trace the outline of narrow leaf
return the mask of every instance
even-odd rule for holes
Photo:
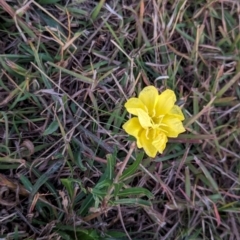
[[[119,179],[120,181],[134,174],[138,168],[143,158],[144,154],[143,150],[137,157],[135,162],[123,172],[122,176]]]
[[[118,192],[117,196],[120,197],[127,197],[132,195],[136,195],[147,196],[149,198],[153,198],[154,196],[150,191],[144,188],[140,187],[131,187],[133,188],[129,188],[119,191],[121,192]]]
[[[58,121],[56,120],[52,122],[45,131],[44,130],[43,136],[49,135],[55,132],[56,132],[56,131],[59,127]]]
[[[199,166],[203,172],[205,176],[209,182],[211,186],[212,186],[214,190],[218,192],[219,191],[218,186],[214,179],[213,179],[211,175],[207,169],[197,157],[194,157],[194,158],[196,162]]]
[[[74,194],[73,183],[71,179],[65,178],[64,179],[60,179],[62,184],[63,184],[67,191],[71,199],[72,199]]]
[[[140,199],[132,198],[125,198],[123,199],[119,199],[114,201],[113,204],[114,205],[124,204],[127,205],[131,204],[145,206],[152,206],[151,202],[149,201],[144,200]]]
[[[60,70],[65,73],[75,77],[83,82],[91,84],[95,83],[94,82],[94,80],[85,76],[74,72],[66,69],[55,64],[51,62],[48,62],[49,65],[54,67]]]
[[[107,166],[106,175],[109,180],[113,180],[113,176],[115,163],[116,162],[115,160],[115,156],[114,158],[113,154],[107,154]]]
[[[31,193],[29,197],[29,201],[30,205],[34,196],[42,185],[47,181],[49,177],[57,171],[62,166],[63,162],[63,160],[60,160],[58,161],[51,166],[46,172],[47,173],[42,174],[38,179],[34,185],[32,189]]]

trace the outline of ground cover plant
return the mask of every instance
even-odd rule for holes
[[[240,16],[240,2],[236,0],[196,0],[117,0],[113,1],[73,0],[50,0],[10,1],[0,0],[0,239],[163,239],[212,239],[231,240],[240,239],[240,190]],[[131,98],[136,97],[147,86],[155,86],[160,94],[170,88],[176,95],[177,103],[185,118],[183,124],[186,131],[175,138],[170,138],[163,152],[152,158],[136,146],[134,137],[127,134],[121,127],[132,117],[123,105]]]

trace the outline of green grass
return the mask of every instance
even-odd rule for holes
[[[44,0],[34,1],[0,1],[0,207],[0,238],[11,239],[128,239],[138,240],[145,239],[214,239],[219,240],[240,239],[239,197],[240,193],[240,157],[239,153],[240,139],[240,40],[238,10],[240,6],[239,1],[154,1],[91,1],[87,0],[75,1]],[[129,117],[123,106],[127,99],[138,94],[145,85],[154,85],[161,91],[167,88],[174,90],[186,118],[184,122],[187,132],[169,141],[166,150],[153,161],[132,143],[132,139],[120,127]]]

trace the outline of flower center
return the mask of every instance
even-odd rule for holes
[[[153,116],[155,117],[151,117],[152,128],[155,129],[161,127],[159,126],[163,126],[166,124],[162,124],[162,120],[164,116],[162,115],[161,115],[157,117]]]
[[[160,131],[161,132],[167,133],[167,131],[160,127],[167,126],[166,124],[162,123],[162,121],[164,117],[164,115],[161,115],[157,117],[155,116],[150,117],[150,120],[152,124],[152,126],[147,129],[146,134],[146,138],[148,139],[154,136],[150,136],[149,135],[151,131],[153,133],[151,134],[155,136],[154,139],[156,136],[154,135],[158,135]]]

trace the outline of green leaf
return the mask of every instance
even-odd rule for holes
[[[97,183],[95,187],[93,188],[95,189],[99,189],[108,188],[112,183],[113,182],[107,179],[105,179]]]
[[[115,183],[114,186],[114,197],[118,196],[119,191],[122,189],[123,185],[123,183],[121,182],[119,183]]]
[[[73,71],[68,70],[55,64],[51,62],[48,62],[49,65],[54,67],[65,73],[75,77],[81,81],[89,84],[94,84],[94,80],[83,75],[77,73]]]
[[[101,189],[102,190],[95,188],[94,187],[91,191],[95,199],[96,197],[102,199],[106,196],[107,192],[107,190]]]
[[[76,152],[75,151],[74,156],[75,162],[78,167],[83,171],[86,171],[87,169],[83,164],[81,156],[81,151],[80,150]]]
[[[218,186],[216,182],[212,177],[208,170],[207,169],[202,163],[202,162],[195,157],[195,160],[196,162],[200,167],[209,183],[213,188],[216,192],[219,192]]]
[[[142,160],[144,155],[144,151],[143,151],[139,154],[138,155],[135,162],[129,167],[124,171],[122,175],[119,179],[121,181],[126,178],[134,174],[138,168]]]
[[[44,130],[43,136],[49,135],[55,132],[56,132],[56,131],[59,127],[58,121],[56,120],[52,122],[45,131]]]
[[[109,232],[108,230],[105,234],[105,236],[100,238],[100,240],[126,240],[129,238],[126,238],[126,234],[122,232],[119,232],[111,230]]]
[[[77,214],[81,216],[83,216],[87,214],[90,207],[92,207],[94,203],[94,199],[92,194],[89,194],[86,198],[82,203],[80,208]]]
[[[59,32],[63,33],[64,31],[63,27],[61,26],[59,22],[58,22],[54,19],[40,10],[37,10],[36,12],[39,16],[41,19],[42,20],[46,23],[47,26],[53,28],[58,29]],[[46,1],[44,2],[51,1],[57,1],[55,0],[40,0],[42,1]],[[45,4],[49,4],[47,3],[42,3]],[[38,54],[39,56],[41,55],[39,54]],[[58,1],[60,0],[56,0]]]
[[[41,0],[37,1],[39,4],[52,4],[60,2],[60,0]]]
[[[15,169],[19,168],[20,164],[2,164],[1,162],[0,167],[1,170],[6,170],[7,168],[7,170],[11,169]]]
[[[100,0],[99,2],[94,9],[91,15],[93,21],[96,19],[100,11],[103,6],[103,5],[105,2],[105,0]]]
[[[31,192],[33,187],[32,184],[26,176],[22,175],[20,175],[19,179],[20,177],[20,180],[26,189],[27,190]]]
[[[63,184],[67,191],[69,195],[71,200],[72,200],[74,193],[73,183],[71,179],[65,178],[64,179],[60,179],[62,184]]]
[[[61,239],[66,240],[72,240],[70,236],[68,235],[70,234],[66,234],[68,233],[61,231],[56,232],[61,236]]]
[[[48,209],[48,213],[51,212],[51,206],[48,206],[48,204],[38,200],[36,204],[36,208],[39,213],[45,218],[46,218],[46,215],[47,217],[45,210],[46,212],[46,208]],[[32,191],[33,187],[32,183],[29,180],[26,176],[22,175],[20,175],[20,180],[26,189],[30,192]]]
[[[122,204],[127,205],[131,204],[143,206],[143,207],[148,206],[152,206],[151,202],[150,201],[134,198],[123,198],[125,199],[120,199],[113,201],[112,205],[117,205]]]
[[[99,235],[98,235],[96,230],[92,229],[94,230],[89,229],[91,230],[81,229],[76,227],[61,225],[57,225],[57,231],[62,238],[68,240],[82,239],[87,240],[97,240],[99,239]]]
[[[52,175],[62,166],[63,162],[63,160],[60,160],[56,162],[51,166],[49,168],[46,172],[47,173],[42,174],[38,179],[32,188],[31,195],[30,193],[29,200],[30,205],[32,202],[32,200],[34,196],[42,185],[46,182],[47,182],[48,178]]]
[[[115,153],[113,154],[108,154],[107,157],[107,167],[104,173],[101,177],[98,182],[91,191],[91,195],[90,193],[83,202],[79,211],[77,212],[81,215],[84,215],[88,213],[89,208],[93,206],[95,201],[95,205],[98,205],[96,204],[98,200],[103,198],[106,196],[108,188],[110,187],[113,181],[113,177],[115,162],[116,156],[115,158]]]
[[[115,155],[114,157],[113,154],[108,154],[106,155],[107,159],[107,163],[106,176],[109,180],[113,180],[114,168],[116,161]]]
[[[131,187],[133,188],[129,188],[119,191],[121,192],[118,192],[117,196],[120,197],[127,197],[133,195],[139,195],[146,196],[151,199],[152,198],[155,196],[148,190],[144,188],[140,187]]]

